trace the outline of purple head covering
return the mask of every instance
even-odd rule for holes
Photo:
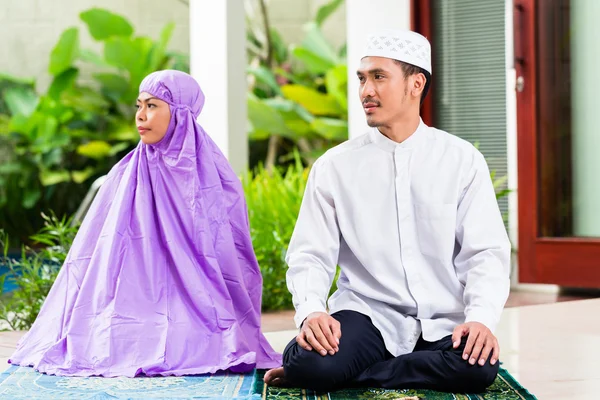
[[[269,345],[260,330],[260,312],[262,281],[250,238],[246,206],[240,182],[220,150],[196,121],[204,103],[204,95],[195,80],[186,73],[168,70],[151,74],[141,83],[140,92],[147,92],[169,104],[171,111],[170,125],[164,139],[153,145],[140,144],[113,167],[84,220],[65,262],[32,328],[20,343],[10,362],[30,366],[49,374],[79,376],[177,375],[211,373],[221,370],[242,371],[280,366],[281,358]]]

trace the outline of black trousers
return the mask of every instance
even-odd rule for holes
[[[286,379],[294,386],[321,391],[330,391],[347,387],[377,387],[399,389],[417,388],[460,393],[475,393],[483,391],[495,381],[499,366],[499,362],[492,366],[488,359],[484,366],[470,364],[461,358],[468,337],[464,337],[459,348],[453,350],[451,335],[435,342],[427,342],[420,337],[412,353],[394,357],[386,350],[381,334],[368,317],[358,312],[344,310],[331,315],[340,322],[342,335],[340,341],[338,354],[322,356],[315,351],[308,351],[299,346],[294,338],[287,346],[283,355],[283,366]]]

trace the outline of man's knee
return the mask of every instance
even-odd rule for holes
[[[484,391],[493,384],[497,376],[499,368],[499,364],[492,365],[488,362],[483,366],[466,364],[465,368],[460,373],[460,380],[466,391],[475,393]]]
[[[308,351],[302,348],[298,344],[289,345],[284,353],[283,366],[286,379],[296,386],[304,388],[308,388],[319,391],[325,391],[333,389],[341,377],[338,377],[340,369],[338,364],[336,369],[336,356],[327,355],[323,356],[314,351]]]

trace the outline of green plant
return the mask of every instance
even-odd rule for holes
[[[490,170],[490,175],[495,193],[496,199],[498,201],[503,198],[509,195],[513,191],[507,187],[508,175],[497,177],[497,170]],[[504,213],[502,216],[505,225],[508,225],[508,213]],[[475,148],[479,150],[481,144],[477,141],[473,143]]]
[[[309,170],[304,167],[297,156],[296,162],[283,171],[279,167],[268,171],[260,165],[254,174],[248,173],[242,179],[249,215],[251,234],[253,245],[263,277],[263,293],[262,306],[263,310],[275,310],[292,308],[292,299],[286,285],[286,270],[285,255],[295,225],[305,188]]]
[[[326,150],[348,138],[347,107],[347,68],[345,64],[345,47],[335,52],[323,36],[320,25],[342,4],[343,0],[329,1],[318,10],[315,19],[304,26],[306,37],[299,46],[286,46],[277,30],[270,27],[264,0],[260,0],[260,17],[250,7],[248,40],[250,85],[250,91],[248,95],[249,135],[251,141],[267,141],[265,166],[270,171],[274,165],[290,161],[295,148],[299,148],[304,161],[310,164]],[[262,20],[262,24],[254,22]]]
[[[49,216],[43,215],[44,226],[37,234],[32,236],[33,241],[43,245],[43,248],[36,250],[23,246],[20,259],[8,257],[8,236],[0,231],[0,244],[5,249],[0,262],[8,268],[8,272],[0,277],[0,321],[4,321],[11,330],[25,330],[29,329],[37,317],[42,305],[48,294],[66,257],[78,229],[78,225],[73,224],[71,219],[59,219],[53,213]],[[3,293],[6,281],[16,284],[16,289],[10,293]]]
[[[166,68],[187,68],[185,57],[170,53],[166,49],[174,27],[172,23],[164,27],[157,42],[145,36],[134,36],[133,26],[123,17],[102,9],[94,8],[80,13],[80,18],[86,25],[91,36],[103,46],[103,55],[81,48],[79,42],[80,30],[74,27],[65,30],[50,55],[48,70],[53,79],[48,91],[38,95],[33,82],[0,76],[0,147],[5,155],[0,166],[0,225],[16,239],[24,241],[41,226],[40,213],[51,208],[59,215],[71,215],[76,209],[93,179],[106,173],[123,154],[137,144],[139,137],[133,128],[134,104],[140,82],[151,71]],[[93,66],[92,80],[82,75],[80,65]]]

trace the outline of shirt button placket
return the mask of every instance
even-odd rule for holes
[[[410,189],[410,184],[409,165],[411,154],[411,150],[398,148],[395,152],[396,180],[396,187],[397,207],[400,241],[400,248],[402,261],[406,277],[410,291],[417,304],[417,309],[419,310],[419,301],[422,288],[418,272],[415,268],[415,262],[413,249],[415,245],[415,239],[411,233],[413,222],[411,217],[412,213],[412,205]]]

